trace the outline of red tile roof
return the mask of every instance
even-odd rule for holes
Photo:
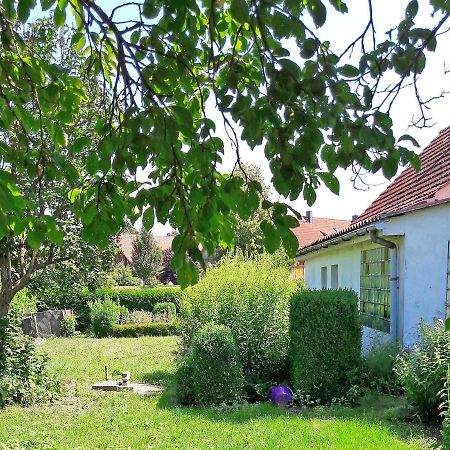
[[[128,262],[132,262],[133,243],[137,235],[130,233],[122,233],[118,239],[118,246],[121,252],[127,260]],[[164,251],[171,248],[172,242],[175,236],[153,236],[156,242],[161,251]]]
[[[420,156],[421,167],[418,173],[409,165],[386,189],[354,222],[370,219],[378,215],[407,210],[440,201],[450,199],[450,126],[441,132],[423,151]]]
[[[450,201],[450,127],[447,127],[424,149],[420,156],[421,164],[420,172],[416,172],[411,166],[407,167],[387,188],[368,208],[347,227],[329,235],[311,242],[298,253],[305,254],[318,244],[323,244],[332,239],[368,226],[382,219],[395,216],[441,204]]]
[[[299,243],[299,248],[304,247],[317,240],[325,237],[350,225],[350,221],[345,220],[314,217],[313,218],[311,223],[305,219],[300,221],[300,225],[292,230],[296,236]]]

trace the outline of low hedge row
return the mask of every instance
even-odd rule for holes
[[[93,293],[83,293],[62,295],[52,299],[48,299],[45,304],[38,310],[49,309],[72,309],[77,317],[78,328],[83,332],[90,327],[90,312],[88,303],[103,299],[107,295],[113,300],[124,306],[130,311],[141,310],[153,312],[154,306],[158,303],[165,303],[169,302],[174,304],[178,314],[179,311],[182,293],[180,287],[157,287],[153,288],[125,289],[118,290],[110,289],[101,289]]]
[[[161,323],[155,322],[156,323],[138,324],[134,324],[114,325],[113,328],[112,336],[117,338],[124,337],[155,336],[170,336],[179,334],[179,327],[178,323],[174,322]]]

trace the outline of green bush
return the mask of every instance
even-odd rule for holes
[[[174,322],[162,322],[164,323],[152,322],[154,323],[138,324],[119,324],[113,325],[112,332],[112,336],[117,338],[122,337],[156,336],[170,336],[179,334],[179,327],[178,323]]]
[[[441,402],[439,394],[444,388],[444,384],[450,364],[450,332],[444,330],[444,323],[440,320],[431,325],[422,323],[420,327],[420,339],[410,348],[405,350],[398,358],[396,368],[400,381],[404,388],[408,402],[415,408],[422,421],[428,424],[434,424],[440,421],[440,413],[439,406]]]
[[[171,302],[161,302],[154,305],[153,314],[157,315],[161,315],[166,314],[170,321],[171,320],[177,317],[176,307],[175,304]]]
[[[113,269],[111,272],[111,276],[115,281],[118,286],[141,286],[142,283],[140,279],[134,276],[132,270],[130,266],[126,266],[123,262],[119,262]]]
[[[71,337],[75,335],[76,323],[76,316],[73,314],[64,317],[61,322],[61,332],[63,336],[67,337]]]
[[[338,398],[345,395],[349,387],[349,373],[360,367],[361,359],[361,328],[357,304],[357,295],[351,290],[329,290],[311,291],[307,290],[299,293],[292,299],[290,313],[290,348],[289,353],[291,365],[291,376],[294,389],[314,399],[328,404],[333,398]]]
[[[177,373],[177,396],[181,404],[215,405],[225,403],[232,403],[240,399],[243,387],[242,368],[239,355],[239,349],[235,341],[233,334],[230,329],[222,325],[206,325],[196,335],[189,353],[180,361]]]
[[[107,296],[102,300],[97,300],[94,302],[89,302],[91,325],[91,329],[96,337],[106,337],[111,335],[113,331],[113,326],[118,323],[125,320],[128,314],[128,310],[124,306],[120,305],[112,300]]]
[[[22,315],[31,313],[36,312],[37,308],[37,301],[35,296],[31,294],[31,292],[26,288],[25,288],[16,293],[11,303],[10,310],[12,314],[21,316]]]
[[[134,311],[130,312],[125,322],[127,324],[146,324],[154,322],[158,322],[158,320],[154,320],[154,318],[153,313],[147,311],[137,310],[138,311]]]
[[[239,346],[244,375],[258,376],[262,380],[283,378],[286,374],[289,324],[289,304],[291,296],[297,290],[296,283],[290,279],[289,268],[267,254],[246,258],[239,254],[234,256],[225,256],[216,267],[210,268],[198,284],[186,290],[181,309],[183,326],[182,333],[182,346],[185,351],[190,348],[195,334],[204,325],[211,323],[224,325],[230,328]]]
[[[371,388],[380,390],[386,393],[397,394],[401,392],[401,387],[395,371],[395,363],[401,348],[398,343],[389,341],[390,342],[380,343],[375,342],[369,352],[363,358],[363,371],[366,385]]]
[[[124,306],[130,311],[142,310],[152,312],[156,303],[165,302],[170,302],[175,304],[178,312],[182,295],[180,287],[160,287],[156,288],[118,289],[101,289],[94,293],[83,293],[62,295],[53,298],[49,298],[45,305],[45,309],[72,309],[77,317],[77,325],[79,330],[84,331],[90,328],[90,315],[89,302],[94,302],[108,296],[118,303]]]
[[[22,333],[20,317],[10,314],[9,316],[0,320],[0,407],[15,403],[25,406],[36,403],[42,403],[53,400],[61,394],[62,388],[57,380],[48,375],[47,368],[47,356],[37,354],[32,340]]]

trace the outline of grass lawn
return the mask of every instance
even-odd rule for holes
[[[50,355],[51,370],[59,373],[69,386],[67,394],[61,401],[49,406],[27,408],[9,407],[0,412],[0,449],[144,449],[148,448],[169,449],[214,449],[218,448],[293,449],[413,449],[436,448],[436,442],[429,430],[399,420],[404,410],[402,400],[391,397],[376,395],[367,396],[357,408],[317,408],[296,412],[279,409],[267,404],[248,405],[228,410],[185,408],[176,407],[173,397],[174,353],[177,346],[176,337],[147,337],[136,339],[92,339],[88,338],[50,339],[41,348]],[[122,370],[130,370],[134,381],[159,382],[169,388],[162,396],[142,397],[128,393],[91,392],[90,385],[103,377],[105,363],[116,379]]]

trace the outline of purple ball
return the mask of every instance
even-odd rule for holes
[[[292,404],[293,398],[293,394],[292,390],[288,387],[283,385],[278,385],[271,388],[269,392],[269,398],[272,402],[274,404],[278,406],[288,406]]]

